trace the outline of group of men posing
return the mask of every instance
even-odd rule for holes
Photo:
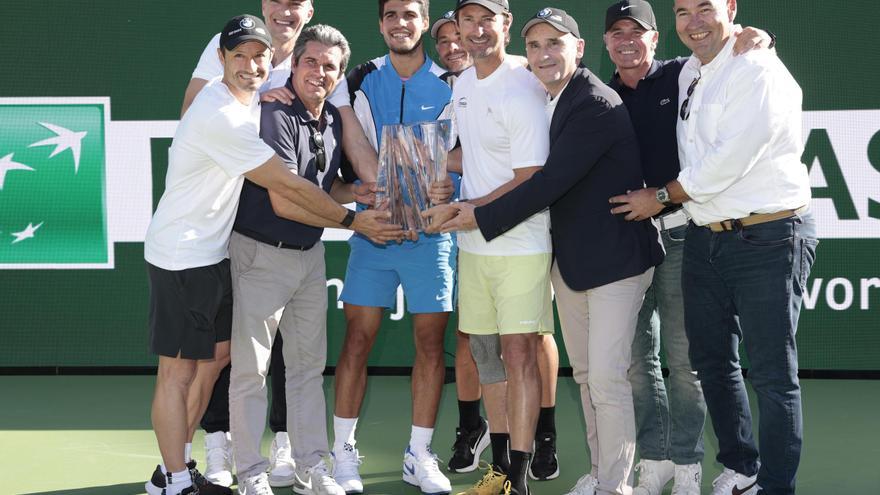
[[[801,162],[801,91],[772,49],[772,35],[735,25],[736,0],[673,0],[677,33],[694,55],[665,62],[653,59],[659,36],[652,6],[643,0],[622,0],[607,8],[604,41],[617,70],[607,87],[581,63],[585,47],[576,21],[562,9],[542,8],[522,26],[527,58],[506,54],[514,20],[507,0],[458,0],[454,9],[430,25],[427,0],[378,0],[380,31],[390,52],[345,73],[351,49],[341,32],[327,25],[304,27],[314,14],[313,0],[262,0],[263,20],[247,15],[232,18],[205,50],[186,92],[182,118],[170,151],[166,189],[147,234],[145,253],[150,283],[151,349],[160,356],[152,419],[163,461],[145,487],[150,495],[231,493],[233,456],[240,494],[271,494],[271,486],[291,486],[297,494],[364,493],[355,431],[366,388],[366,360],[400,284],[413,322],[412,431],[403,459],[403,480],[427,494],[451,493],[431,446],[444,375],[443,342],[457,282],[459,318],[455,364],[460,419],[448,471],[473,472],[491,444],[492,462],[468,495],[529,494],[527,479],[544,480],[559,476],[554,415],[558,355],[553,338],[552,285],[568,354],[581,395],[591,463],[570,494],[659,494],[671,480],[674,495],[700,494],[703,425],[709,409],[724,470],[713,482],[712,494],[794,494],[802,431],[795,334],[802,294],[817,246],[806,168]],[[431,229],[415,236],[388,222],[389,214],[373,207],[382,126],[452,118],[460,146],[450,152],[450,171],[462,174],[456,201],[452,179],[431,185]],[[328,441],[322,373],[326,363],[326,283],[322,228],[354,229],[343,293],[346,335],[336,369],[332,448]],[[760,450],[753,439],[749,403],[739,365],[739,342],[745,343],[760,414]],[[207,474],[202,477],[191,457],[191,442],[200,419],[206,431]],[[271,459],[259,453],[267,409],[266,377],[272,368]],[[431,33],[443,67],[427,57],[421,38]],[[659,357],[662,340],[670,373],[664,381]],[[639,451],[637,487],[632,482],[636,447]],[[340,205],[358,201],[357,213]]]

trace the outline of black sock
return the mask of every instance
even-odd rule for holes
[[[533,453],[514,450],[510,450],[510,468],[508,472],[508,479],[511,483],[511,487],[516,490],[520,495],[527,495],[526,480],[526,476]]]
[[[536,433],[536,438],[541,434],[552,433],[556,434],[555,415],[555,405],[550,407],[541,407],[537,424]]]
[[[459,426],[462,431],[473,431],[478,429],[480,425],[480,399],[472,401],[458,401],[459,415]]]
[[[503,473],[507,473],[510,468],[510,460],[508,447],[509,445],[509,433],[490,433],[490,440],[492,448],[492,462],[495,469]]]

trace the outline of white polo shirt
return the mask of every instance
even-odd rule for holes
[[[462,145],[462,197],[472,199],[484,196],[514,178],[514,169],[528,167],[543,166],[549,153],[549,125],[546,112],[546,92],[537,79],[518,62],[508,57],[491,75],[482,79],[477,79],[475,68],[471,67],[462,74],[455,84],[452,101],[458,135]],[[530,217],[501,236],[487,243],[479,230],[458,233],[459,249],[474,254],[500,256],[538,254],[551,252],[549,211],[545,210]]]
[[[799,86],[773,50],[758,50],[734,57],[732,53],[735,38],[731,37],[720,53],[705,66],[694,56],[684,65],[679,78],[679,102],[687,100],[687,90],[695,78],[700,78],[689,100],[690,115],[687,120],[678,119],[677,133],[681,170],[678,180],[692,200],[684,203],[684,207],[697,225],[744,217],[754,213],[771,213],[808,205],[811,195],[807,168],[801,161],[803,149],[802,130],[802,93]]]
[[[174,271],[216,264],[228,256],[227,247],[237,208],[243,181],[243,174],[265,163],[274,155],[274,151],[259,137],[260,111],[257,95],[249,105],[243,105],[233,96],[219,77],[210,81],[197,96],[179,124],[170,149],[165,191],[147,231],[144,249],[146,261],[157,267]]]

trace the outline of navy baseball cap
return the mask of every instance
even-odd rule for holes
[[[505,13],[510,11],[508,0],[458,0],[455,11],[457,11],[467,5],[474,4],[482,6],[493,12],[495,14]]]
[[[572,33],[576,38],[580,38],[577,22],[565,11],[557,8],[547,7],[537,12],[523,27],[521,31],[521,36],[525,37],[528,30],[533,26],[540,23],[548,23],[556,29],[564,33]]]
[[[606,11],[605,32],[609,31],[618,20],[625,19],[633,20],[646,30],[657,30],[657,22],[652,7],[647,1],[641,0],[622,0],[610,6]]]
[[[220,41],[220,45],[227,50],[232,50],[240,44],[246,41],[257,41],[265,45],[269,48],[272,48],[272,40],[263,21],[255,16],[245,14],[234,17],[227,22],[224,28],[221,32]]]

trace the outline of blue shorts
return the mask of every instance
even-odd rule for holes
[[[342,293],[339,299],[346,303],[362,306],[391,308],[395,305],[397,286],[402,285],[406,302],[408,313],[433,313],[454,311],[453,292],[457,247],[448,235],[439,238],[422,236],[418,242],[405,242],[401,244],[377,245],[355,234],[348,241],[351,249]]]

